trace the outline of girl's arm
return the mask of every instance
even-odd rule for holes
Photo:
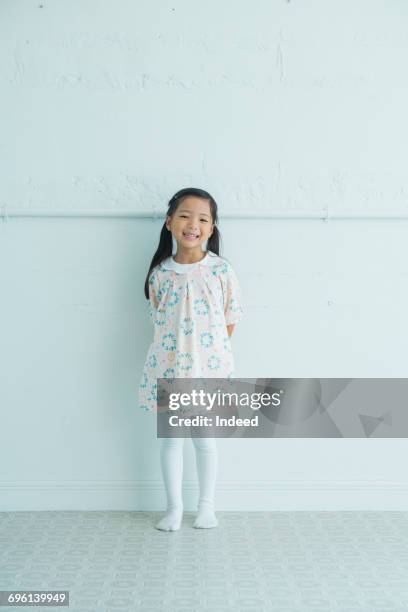
[[[227,328],[228,336],[231,337],[235,324],[229,324],[231,325],[227,325]]]
[[[231,265],[228,264],[226,274],[222,276],[222,281],[224,296],[224,306],[225,322],[227,329],[228,336],[231,337],[235,324],[241,319],[243,312],[240,287],[235,273]]]

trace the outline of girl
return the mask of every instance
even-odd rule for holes
[[[235,372],[230,340],[234,326],[241,318],[243,311],[239,284],[231,264],[219,254],[219,240],[217,204],[208,192],[194,188],[186,188],[176,193],[169,202],[166,219],[161,230],[159,245],[150,265],[144,288],[145,296],[149,301],[149,311],[154,327],[154,339],[148,350],[139,388],[139,404],[144,411],[157,412],[157,378],[231,378]],[[167,531],[174,531],[180,528],[183,513],[182,484],[184,438],[162,438],[160,455],[162,472],[167,498],[167,512],[155,527]],[[214,438],[193,438],[200,491],[197,516],[193,526],[197,528],[211,528],[219,525],[213,509],[217,463],[217,450]],[[172,256],[173,238],[177,245],[176,254]],[[203,252],[202,246],[207,240],[207,250]]]

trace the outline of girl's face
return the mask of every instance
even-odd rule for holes
[[[208,200],[194,196],[187,196],[179,204],[172,217],[167,216],[166,221],[166,227],[172,234],[178,245],[181,249],[193,249],[201,246],[211,235],[213,231],[213,226],[211,214],[210,203]]]

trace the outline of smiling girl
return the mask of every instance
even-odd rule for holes
[[[230,263],[219,255],[219,239],[217,204],[209,192],[196,188],[186,188],[176,193],[169,202],[166,219],[161,230],[159,245],[152,259],[146,279],[144,289],[154,327],[154,338],[148,350],[139,388],[139,405],[145,412],[157,412],[157,379],[204,378],[231,378],[234,374],[234,363],[230,338],[235,324],[241,319],[243,312],[240,289],[236,275]],[[161,438],[161,465],[167,498],[167,512],[155,527],[165,531],[174,531],[180,528],[183,513],[182,484],[184,438]],[[193,437],[200,490],[197,515],[193,527],[210,528],[219,525],[214,510],[214,500],[217,465],[216,439]],[[176,254],[172,255],[174,239],[177,246]],[[201,247],[207,242],[206,251]]]

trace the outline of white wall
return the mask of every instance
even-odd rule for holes
[[[0,346],[1,397],[0,509],[99,508],[162,509],[164,504],[154,417],[138,411],[137,388],[152,329],[143,295],[143,282],[160,233],[161,220],[114,217],[114,212],[152,210],[164,215],[169,197],[181,187],[196,186],[209,190],[219,202],[224,253],[233,263],[242,285],[247,314],[232,335],[238,377],[405,377],[407,373],[407,220],[223,219],[223,212],[244,211],[407,212],[407,108],[408,7],[401,1],[315,2],[174,2],[3,0],[0,9],[0,95],[3,117],[0,209],[11,216],[0,224],[1,341]],[[218,441],[220,457],[217,501],[218,509],[407,509],[408,501],[406,439],[263,439]],[[185,502],[193,510],[197,495],[192,441],[185,441]],[[108,212],[111,218],[12,217],[20,211]]]

